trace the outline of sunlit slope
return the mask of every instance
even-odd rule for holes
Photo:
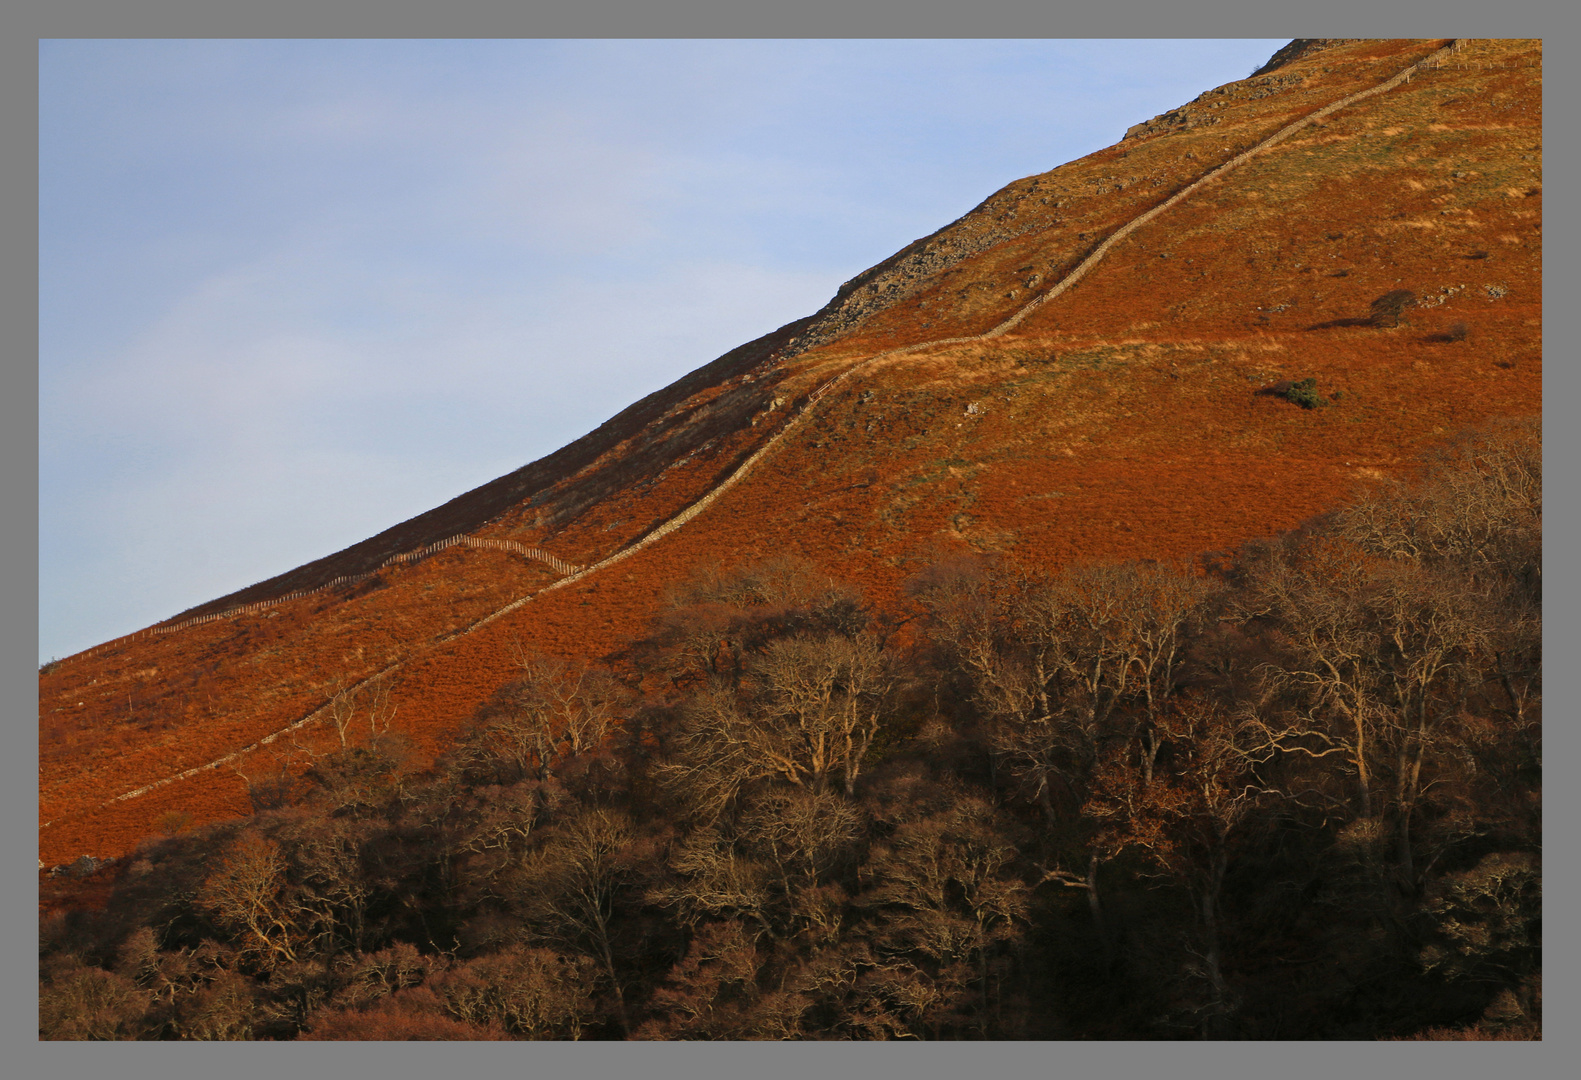
[[[323,725],[311,724],[227,763],[105,807],[107,800],[234,753],[307,716],[341,686],[388,669],[400,727],[425,754],[435,752],[511,669],[513,648],[612,657],[643,632],[669,586],[701,567],[796,552],[891,603],[902,580],[944,550],[967,549],[1058,565],[1075,559],[1186,558],[1289,527],[1337,502],[1365,478],[1403,471],[1416,454],[1462,426],[1540,410],[1541,68],[1537,42],[1473,42],[1405,83],[1297,132],[1137,230],[1078,283],[999,338],[924,348],[866,365],[829,391],[747,474],[683,527],[619,563],[538,597],[471,633],[467,627],[556,580],[549,568],[501,553],[455,549],[360,584],[61,664],[41,685],[41,859],[123,852],[174,810],[204,820],[247,811],[243,774],[259,776],[278,752],[317,745]],[[750,344],[618,417],[553,467],[540,462],[365,544],[275,580],[278,593],[466,522],[476,535],[510,537],[586,566],[628,546],[702,497],[767,441],[817,386],[886,349],[985,332],[1049,287],[1116,229],[1289,122],[1388,78],[1444,42],[1354,42],[1316,50],[1268,73],[1209,93],[1106,150],[1003,189],[966,217],[857,278],[821,314]],[[1304,410],[1272,390],[1308,378],[1326,407]],[[1401,289],[1415,301],[1391,327],[1372,304]]]

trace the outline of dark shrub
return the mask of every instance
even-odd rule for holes
[[[136,1038],[148,1004],[148,995],[125,976],[82,964],[74,958],[67,958],[48,973],[39,991],[39,1039],[44,1040],[123,1040]]]
[[[1371,319],[1372,325],[1382,328],[1398,327],[1403,310],[1416,305],[1415,294],[1410,290],[1397,288],[1375,299],[1371,305]]]
[[[1305,409],[1313,409],[1321,407],[1327,404],[1316,389],[1316,379],[1310,377],[1292,383],[1283,391],[1285,398],[1292,403],[1296,404]]]
[[[1468,332],[1466,325],[1462,322],[1457,322],[1444,331],[1426,337],[1427,341],[1437,343],[1457,343],[1466,339]]]
[[[307,1030],[297,1037],[302,1041],[499,1041],[508,1037],[496,1026],[480,1026],[460,1021],[444,1015],[442,1005],[432,992],[422,986],[380,999],[366,1009],[320,1010],[310,1019]]]

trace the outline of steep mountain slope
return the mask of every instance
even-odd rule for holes
[[[670,585],[700,569],[791,551],[885,599],[938,552],[962,547],[1057,565],[1084,558],[1188,558],[1291,526],[1340,500],[1364,479],[1406,471],[1419,450],[1487,418],[1541,410],[1541,55],[1538,41],[1293,42],[1258,73],[1133,128],[1117,145],[1000,190],[972,212],[848,282],[826,308],[739,348],[630,408],[567,448],[350,548],[176,617],[222,616],[69,657],[40,676],[40,860],[121,854],[175,812],[203,821],[247,811],[246,785],[293,745],[325,738],[320,711],[336,690],[384,673],[401,728],[425,754],[436,751],[510,670],[519,646],[565,655],[613,657],[644,631]],[[420,560],[387,564],[391,557],[461,534],[539,548],[584,570],[571,576],[507,549],[453,545]],[[1302,409],[1283,390],[1306,378],[1322,408]],[[230,616],[222,613],[315,588],[310,594]]]

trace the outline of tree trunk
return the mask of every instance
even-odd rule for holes
[[[1151,786],[1156,759],[1160,747],[1160,743],[1155,729],[1150,726],[1144,730],[1142,737],[1143,751],[1142,756],[1143,764],[1144,782],[1145,786]]]
[[[1401,775],[1398,788],[1397,860],[1401,883],[1410,895],[1414,895],[1417,887],[1410,831],[1414,807],[1420,793],[1420,774],[1425,753],[1427,718],[1425,695],[1418,708],[1418,723],[1415,735],[1414,757],[1406,768],[1406,750],[1402,746],[1401,761]]]
[[[1038,801],[1047,822],[1051,827],[1056,823],[1056,813],[1051,794],[1051,787],[1047,775],[1041,778],[1038,793]]]
[[[1090,858],[1085,884],[1089,909],[1096,932],[1107,948],[1108,937],[1099,896],[1096,876],[1100,858],[1095,852]]]
[[[1514,718],[1518,724],[1525,724],[1525,694],[1516,692],[1513,684],[1510,670],[1504,652],[1495,652],[1494,656],[1502,685],[1510,702]]]
[[[1205,934],[1205,949],[1204,964],[1212,995],[1210,1009],[1203,1026],[1204,1037],[1208,1039],[1222,1039],[1227,1037],[1227,990],[1222,972],[1218,920],[1218,906],[1226,860],[1223,855],[1215,855],[1201,897],[1201,911]]]
[[[623,1038],[630,1039],[630,1030],[623,998],[623,991],[614,966],[607,933],[601,926],[599,942],[606,969],[611,981],[616,1007],[617,1017]]]
[[[1360,803],[1360,816],[1364,819],[1371,819],[1372,811],[1366,755],[1366,735],[1364,722],[1359,711],[1354,716],[1356,742],[1354,759],[1358,772],[1358,783]]]
[[[988,951],[986,945],[978,949],[979,957],[979,977],[981,986],[980,999],[980,1011],[978,1027],[980,1036],[985,1042],[988,1038],[989,1014],[989,988]],[[980,934],[983,928],[979,926]]]

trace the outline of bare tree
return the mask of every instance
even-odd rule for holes
[[[326,715],[335,729],[342,749],[349,748],[354,730],[361,716],[368,726],[368,740],[374,740],[389,732],[398,707],[390,702],[391,687],[384,679],[376,679],[360,687],[347,687],[343,679],[336,684],[336,691],[326,706]]]
[[[63,963],[55,963],[48,979],[40,985],[38,1000],[38,1026],[40,1040],[122,1040],[138,1038],[142,1033],[151,995],[136,986],[131,979],[96,967],[87,966],[73,955]]]
[[[872,616],[858,591],[823,574],[806,561],[788,556],[724,570],[710,567],[672,591],[649,646],[659,654],[658,666],[676,686],[689,687],[720,680],[739,688],[751,661],[777,640],[799,636],[857,636],[867,628]]]
[[[531,777],[541,782],[549,780],[564,762],[598,749],[612,729],[625,698],[624,690],[608,673],[580,663],[565,662],[537,653],[525,652],[517,657],[522,674],[498,690],[479,711],[477,726],[467,742],[474,759],[506,763],[517,778]]]
[[[769,728],[779,733],[781,746],[773,749],[764,744],[764,752],[774,758],[785,778],[819,792],[837,773],[849,798],[878,729],[898,676],[874,639],[865,635],[857,637],[793,638],[772,643],[752,669],[761,689],[756,702]]]
[[[762,853],[788,895],[800,887],[815,887],[825,880],[863,832],[864,816],[856,805],[828,792],[815,792],[802,789],[781,789],[764,792],[747,807],[741,818],[741,832],[752,850]]]
[[[1459,709],[1472,658],[1483,631],[1480,608],[1454,582],[1413,567],[1401,567],[1380,578],[1371,605],[1385,645],[1380,661],[1387,674],[1395,750],[1394,802],[1398,864],[1404,884],[1414,890],[1418,884],[1412,844],[1412,819],[1424,791],[1423,767],[1445,720]]]
[[[976,1022],[980,1034],[986,1038],[991,1018],[991,960],[1000,946],[1012,940],[1026,916],[1028,891],[1018,876],[1019,855],[1005,822],[986,802],[962,792],[943,810],[900,825],[876,850],[861,874],[870,884],[859,903],[882,913],[882,923],[874,943],[880,953],[926,958],[943,987],[954,983],[977,986]]]
[[[1414,483],[1379,483],[1335,516],[1335,531],[1366,551],[1398,563],[1413,563],[1457,578],[1456,588],[1483,601],[1483,647],[1490,675],[1503,691],[1515,724],[1524,726],[1530,703],[1540,692],[1541,668],[1542,463],[1540,426],[1533,420],[1495,424],[1489,430],[1460,436],[1430,458],[1426,476]]]
[[[1055,783],[1075,795],[1106,739],[1128,736],[1137,739],[1144,773],[1150,775],[1158,751],[1155,718],[1175,690],[1187,637],[1202,617],[1210,590],[1201,578],[1153,563],[1073,567],[1053,580],[1024,579],[997,591],[974,590],[967,602],[934,603],[935,625],[972,683],[978,706],[993,722],[993,744],[1026,782],[1052,825],[1056,813],[1052,793]]]
[[[1286,647],[1284,660],[1266,667],[1271,681],[1299,691],[1306,735],[1342,752],[1356,774],[1361,818],[1392,812],[1398,885],[1411,892],[1419,885],[1412,836],[1412,821],[1429,782],[1423,773],[1446,722],[1460,710],[1477,676],[1478,657],[1487,651],[1493,612],[1473,579],[1460,572],[1463,562],[1441,562],[1422,549],[1387,550],[1387,537],[1404,538],[1404,531],[1378,532],[1365,548],[1351,538],[1361,527],[1342,518],[1336,527],[1305,538],[1264,564],[1255,580],[1259,614],[1276,627]],[[1369,520],[1375,527],[1383,511],[1368,506]],[[1384,803],[1378,801],[1380,779],[1386,784]]]
[[[375,893],[375,884],[363,865],[363,847],[378,828],[371,823],[343,817],[314,818],[288,823],[279,836],[287,843],[290,854],[290,872],[299,913],[298,922],[307,934],[306,941],[323,953],[362,949],[365,943],[368,909]]]
[[[291,749],[275,748],[256,754],[253,774],[243,772],[239,764],[233,762],[227,767],[245,784],[250,804],[254,812],[278,809],[290,803],[297,793],[301,768],[296,756],[301,754],[311,761],[312,754],[293,741]]]
[[[769,907],[774,901],[771,872],[763,863],[745,856],[716,826],[705,826],[690,833],[672,852],[668,865],[673,877],[648,891],[647,901],[675,911],[681,924],[694,929],[705,920],[744,919],[756,924],[756,935],[779,936],[769,916]]]
[[[1355,774],[1359,816],[1370,819],[1374,812],[1374,765],[1381,726],[1387,722],[1384,691],[1375,662],[1380,642],[1361,595],[1366,580],[1360,551],[1322,541],[1295,552],[1274,548],[1255,569],[1244,617],[1261,619],[1276,628],[1287,651],[1284,661],[1265,665],[1264,672],[1276,685],[1292,687],[1302,694],[1300,707],[1312,735],[1342,752]]]
[[[758,976],[764,961],[751,935],[736,921],[704,923],[694,931],[685,954],[653,994],[650,1005],[656,1015],[639,1029],[636,1037],[656,1039],[737,1039],[753,1037],[751,1010],[759,995]]]
[[[846,795],[852,795],[866,756],[882,724],[897,677],[890,662],[871,637],[796,637],[775,641],[749,666],[750,680],[744,694],[720,684],[701,689],[685,704],[676,757],[663,768],[672,786],[686,792],[703,815],[717,815],[734,802],[745,788],[771,779],[820,793],[838,778]]]
[[[1407,559],[1433,565],[1458,564],[1470,571],[1499,570],[1511,576],[1541,575],[1542,468],[1540,420],[1506,420],[1480,432],[1463,434],[1429,456],[1425,475],[1414,482],[1380,482],[1335,515],[1336,530],[1365,550],[1393,559]]]
[[[305,934],[299,920],[303,913],[287,877],[287,863],[278,843],[250,830],[242,832],[223,853],[197,893],[198,903],[212,911],[222,924],[240,933],[244,951],[257,957],[266,968],[295,960]]]
[[[529,854],[512,880],[515,886],[514,902],[530,923],[552,940],[591,955],[609,979],[622,1033],[629,1035],[623,984],[614,959],[614,939],[617,910],[628,888],[635,884],[637,862],[636,832],[625,813],[603,807],[586,810],[557,829],[543,845]]]
[[[774,788],[756,795],[729,826],[720,821],[695,829],[675,847],[668,862],[672,877],[649,892],[649,901],[676,910],[683,924],[693,927],[708,919],[737,918],[755,924],[754,934],[778,939],[787,934],[810,932],[815,939],[831,939],[839,933],[841,890],[826,885],[832,872],[862,833],[863,815],[852,802],[831,791],[817,792],[802,788]]]
[[[1167,876],[1188,889],[1202,933],[1199,969],[1211,993],[1202,1028],[1208,1037],[1222,1037],[1236,1002],[1224,974],[1222,952],[1222,897],[1226,871],[1266,817],[1272,806],[1289,797],[1272,783],[1271,764],[1281,754],[1280,735],[1253,717],[1233,717],[1212,703],[1181,700],[1159,719],[1161,732],[1171,746],[1168,775],[1147,779],[1134,764],[1115,754],[1099,771],[1086,812],[1104,823],[1105,838],[1116,851],[1129,848],[1144,851]]]
[[[482,1028],[496,1023],[516,1037],[532,1040],[578,1040],[593,1012],[591,997],[596,965],[587,957],[563,957],[548,950],[513,945],[448,972],[437,982],[437,993],[451,1016]]]

